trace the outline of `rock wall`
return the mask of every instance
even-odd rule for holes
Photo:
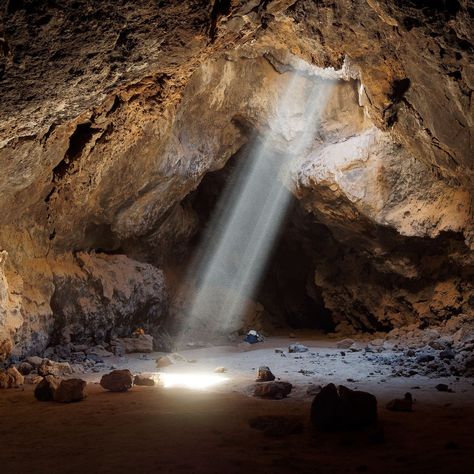
[[[272,114],[291,74],[297,69],[302,87],[316,67],[343,69],[313,148],[295,165],[289,186],[311,216],[298,227],[314,265],[316,290],[336,322],[348,321],[360,329],[386,329],[413,321],[448,318],[450,314],[473,314],[473,205],[474,171],[472,129],[473,53],[472,6],[468,0],[444,1],[339,0],[217,1],[87,1],[39,2],[32,0],[7,0],[0,11],[0,167],[0,250],[4,250],[0,267],[0,354],[40,351],[55,338],[102,339],[115,330],[124,333],[138,323],[157,330],[166,314],[166,293],[161,268],[185,252],[202,221],[187,199],[208,172],[220,169],[253,135],[269,131],[282,147],[301,124],[289,122],[287,131],[269,130]]]

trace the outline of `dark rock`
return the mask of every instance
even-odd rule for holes
[[[23,375],[27,375],[31,373],[33,371],[34,367],[29,363],[25,361],[21,363],[20,363],[18,367],[19,372]]]
[[[47,376],[43,378],[35,388],[34,393],[35,398],[40,401],[54,401],[54,394],[58,387],[61,382],[61,380],[51,375],[47,375]]]
[[[134,385],[141,386],[153,386],[155,385],[155,381],[151,376],[147,375],[136,375],[134,378]]]
[[[446,384],[441,383],[437,385],[435,387],[438,391],[445,392],[453,392],[453,390],[449,388],[450,387]]]
[[[275,376],[267,366],[263,366],[259,367],[256,381],[259,382],[267,382],[275,380]]]
[[[282,399],[286,397],[291,391],[293,387],[291,383],[278,381],[278,382],[273,381],[271,382],[264,382],[256,384],[254,391],[254,396],[258,397],[276,399]]]
[[[445,348],[447,349],[442,350],[439,355],[440,359],[445,360],[452,360],[454,359],[456,354],[454,350],[450,348]]]
[[[433,355],[429,354],[423,354],[419,356],[418,356],[416,360],[417,363],[420,364],[427,363],[432,361],[436,358]]]
[[[115,370],[103,376],[100,381],[100,384],[104,389],[115,392],[123,392],[129,390],[133,385],[133,377],[131,373],[127,368],[122,370]]]
[[[351,390],[343,386],[339,386],[337,390],[334,384],[329,384],[323,388],[313,401],[311,408],[311,422],[315,427],[324,431],[328,431],[344,429],[354,429],[372,425],[377,421],[377,399],[371,394],[366,392]]]
[[[86,398],[86,391],[85,391],[87,383],[83,380],[75,378],[72,379],[62,380],[57,388],[53,392],[53,397],[54,401],[64,403],[78,402]]]

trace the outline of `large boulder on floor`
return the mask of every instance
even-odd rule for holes
[[[355,429],[373,425],[377,420],[377,400],[372,394],[365,392],[352,390],[344,386],[340,386],[336,389],[335,384],[327,384],[316,396],[313,401],[311,408],[311,422],[317,428],[326,431],[331,431],[343,429]]]
[[[264,382],[256,384],[254,391],[254,396],[263,398],[274,399],[282,399],[287,397],[291,391],[293,387],[291,383],[278,381],[278,382],[273,381],[271,382]]]
[[[112,345],[114,346],[116,352],[118,351],[122,353],[148,353],[153,352],[153,336],[146,334],[142,334],[132,337],[118,338],[112,341]]]
[[[38,368],[38,374],[44,377],[50,375],[57,377],[61,377],[69,375],[73,373],[73,370],[68,362],[58,362],[52,361],[48,359],[44,359],[41,364]]]
[[[54,400],[54,394],[61,382],[61,380],[51,375],[48,375],[41,380],[35,388],[34,393],[35,398],[40,401],[50,401]]]
[[[24,384],[24,377],[15,367],[11,367],[3,371],[0,371],[0,388],[16,388]]]
[[[256,381],[259,382],[265,382],[274,381],[275,377],[268,366],[260,366],[258,370],[258,372]]]
[[[108,374],[101,377],[100,384],[104,389],[114,392],[123,392],[129,390],[133,385],[133,377],[131,373],[127,368],[122,370],[114,370]]]
[[[86,398],[86,381],[76,378],[70,379],[62,380],[56,390],[53,391],[53,397],[54,401],[64,403],[68,403],[80,401]]]

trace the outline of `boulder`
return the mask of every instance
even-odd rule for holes
[[[58,362],[52,361],[48,359],[44,359],[41,364],[38,368],[38,374],[44,376],[52,375],[56,377],[60,377],[72,374],[72,368],[68,362]]]
[[[138,334],[133,337],[123,338],[119,338],[112,341],[112,345],[116,347],[115,352],[122,350],[125,353],[148,353],[153,352],[153,336],[146,334]]]
[[[263,398],[278,399],[282,399],[286,397],[291,391],[293,387],[291,383],[278,381],[278,382],[273,381],[271,382],[264,382],[256,384],[254,391],[254,396]]]
[[[100,384],[104,389],[114,392],[123,392],[129,390],[133,385],[133,377],[131,373],[127,368],[122,370],[114,370],[108,374],[101,377]]]
[[[134,378],[134,385],[141,386],[153,386],[155,385],[155,381],[150,375],[140,374],[141,375],[136,375]]]
[[[263,366],[259,367],[256,381],[259,382],[267,382],[275,380],[275,376],[267,366]]]
[[[50,401],[54,400],[54,394],[61,382],[61,380],[51,375],[47,375],[41,380],[35,388],[34,393],[35,398],[40,401]]]
[[[0,372],[0,388],[16,388],[24,384],[24,378],[22,374],[14,366]]]
[[[33,371],[34,367],[29,363],[25,361],[24,361],[20,363],[18,367],[19,372],[23,375],[27,375],[31,373]]]
[[[213,371],[216,373],[223,373],[227,372],[227,368],[223,367],[218,367]]]
[[[377,420],[377,399],[371,394],[366,392],[353,390],[341,385],[336,389],[335,384],[328,384],[317,394],[313,401],[311,408],[311,423],[318,429],[325,431],[331,431],[345,429],[356,429],[375,424]]]
[[[80,401],[86,398],[86,381],[76,378],[71,379],[62,380],[57,388],[52,390],[53,396],[54,401],[64,403],[68,403]]]

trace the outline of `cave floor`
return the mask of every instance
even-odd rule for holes
[[[216,366],[226,366],[225,382],[205,390],[192,390],[184,388],[136,387],[125,393],[104,392],[97,383],[100,373],[83,376],[89,380],[87,400],[74,404],[40,403],[33,398],[33,386],[0,392],[0,472],[13,473],[35,473],[52,472],[71,473],[168,472],[215,473],[259,472],[266,473],[300,472],[325,473],[354,472],[395,473],[471,473],[474,444],[474,387],[471,379],[390,376],[388,369],[372,366],[358,352],[342,355],[331,340],[300,340],[311,349],[308,353],[280,355],[274,348],[286,349],[295,339],[272,338],[245,349],[235,345],[191,350],[179,352],[191,362],[178,363],[162,370],[171,373],[212,373]],[[384,430],[384,442],[371,443],[368,433],[313,433],[308,420],[312,397],[305,394],[309,385],[330,382],[369,391],[376,395],[379,403],[379,417]],[[289,398],[282,400],[263,400],[252,397],[250,388],[259,365],[268,365],[277,376],[296,385]],[[265,437],[262,432],[249,428],[248,419],[259,415],[282,415],[300,418],[304,424],[303,432],[278,438]],[[116,366],[128,367],[134,372],[154,372],[154,355],[135,355],[113,361]],[[402,397],[407,390],[417,399],[412,413],[390,412],[384,407],[389,400]],[[439,383],[448,383],[454,392],[438,392],[434,387]],[[315,374],[303,375],[299,370],[311,371]]]

